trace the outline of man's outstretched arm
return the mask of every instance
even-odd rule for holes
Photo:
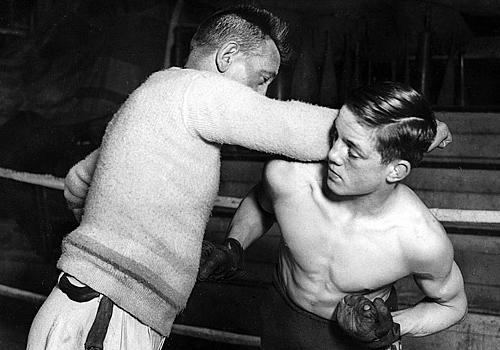
[[[238,145],[251,149],[269,153],[278,154],[302,161],[317,161],[325,159],[331,145],[330,131],[334,121],[338,114],[338,110],[313,105],[297,101],[278,101],[262,95],[239,83],[211,73],[194,79],[184,97],[183,106],[183,113],[187,126],[191,131],[209,142]],[[451,135],[446,123],[437,121],[437,129],[436,136],[428,151],[438,147],[445,147],[451,140]]]

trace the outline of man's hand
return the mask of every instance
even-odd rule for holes
[[[71,168],[65,178],[64,185],[64,196],[67,202],[68,208],[72,210],[77,221],[80,222],[83,212],[84,205],[96,165],[99,153],[99,148]]]
[[[203,239],[200,266],[197,279],[200,281],[204,281],[209,280],[216,281],[235,277],[243,268],[243,249],[239,241],[233,238],[227,238],[222,245],[213,243]]]
[[[80,174],[76,171],[76,167],[73,167],[68,173],[65,179],[64,190],[64,196],[66,200],[68,208],[72,210],[74,215],[79,223],[83,214],[83,210],[86,198],[90,184],[82,178]]]
[[[450,131],[448,127],[445,123],[440,121],[436,119],[437,126],[436,135],[433,141],[428,150],[428,153],[437,147],[439,148],[443,148],[445,147],[450,143],[452,142],[452,136]]]
[[[369,348],[375,349],[388,347],[400,338],[400,328],[398,323],[394,323],[389,309],[381,298],[377,298],[372,302],[362,295],[348,295],[337,305],[332,318],[337,322],[341,329],[356,341]]]

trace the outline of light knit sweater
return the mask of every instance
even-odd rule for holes
[[[283,102],[264,97],[245,86],[214,73],[178,68],[171,68],[154,74],[129,97],[108,125],[100,150],[81,225],[64,239],[58,267],[112,300],[117,305],[163,335],[168,335],[175,317],[184,308],[196,280],[203,235],[219,187],[220,144],[228,143],[266,152],[280,154],[301,160],[324,160],[329,147],[329,132],[337,111],[294,101]],[[87,160],[76,166],[88,167],[92,161]]]

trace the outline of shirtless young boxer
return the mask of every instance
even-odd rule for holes
[[[401,182],[419,162],[435,135],[436,123],[429,106],[414,90],[395,83],[380,83],[374,86],[354,90],[334,122],[332,147],[329,152],[327,164],[312,164],[274,160],[265,167],[262,183],[244,199],[231,224],[228,238],[223,246],[205,243],[199,275],[200,280],[225,278],[241,267],[243,250],[270,228],[275,220],[279,224],[282,234],[274,286],[263,306],[262,345],[264,349],[345,349],[388,348],[403,335],[424,336],[440,331],[459,321],[466,313],[467,305],[461,273],[453,258],[453,248],[443,228],[412,190]],[[426,298],[412,307],[396,312],[397,302],[392,286],[396,281],[411,274]]]

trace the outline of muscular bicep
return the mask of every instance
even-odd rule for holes
[[[417,284],[426,297],[440,303],[445,303],[456,297],[463,289],[463,282],[461,273],[454,260],[454,256],[453,247],[443,228],[436,222],[432,221],[418,231],[414,231],[414,239],[404,247],[409,259],[411,272]]]
[[[459,268],[453,260],[448,268],[444,268],[440,271],[434,274],[433,273],[421,274],[415,274],[414,278],[418,286],[425,295],[428,298],[440,304],[445,305],[459,298],[465,297],[464,294],[464,288],[462,275]]]

